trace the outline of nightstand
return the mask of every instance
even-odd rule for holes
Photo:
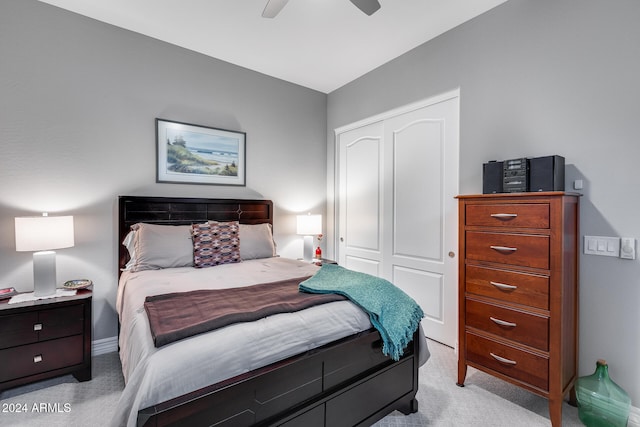
[[[0,301],[0,368],[0,390],[66,374],[73,374],[78,381],[86,381],[91,379],[92,290],[82,289],[74,296],[54,298],[13,304],[8,304],[8,300]]]

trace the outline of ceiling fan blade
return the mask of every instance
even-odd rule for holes
[[[276,17],[283,7],[287,4],[288,0],[268,0],[261,16],[267,18],[272,18]]]
[[[381,6],[378,0],[350,0],[353,4],[366,14],[370,16],[378,10]]]

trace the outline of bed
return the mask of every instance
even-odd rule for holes
[[[347,299],[324,303],[293,313],[282,313],[254,321],[234,324],[156,347],[149,329],[149,312],[143,306],[145,299],[172,293],[206,292],[210,289],[257,289],[262,284],[315,276],[320,267],[300,261],[277,257],[273,248],[265,248],[264,233],[273,227],[273,203],[268,200],[174,198],[121,196],[119,200],[118,265],[119,282],[117,308],[120,322],[119,348],[126,385],[113,420],[112,425],[143,426],[197,425],[219,426],[281,425],[286,426],[367,426],[396,410],[408,415],[417,411],[418,369],[429,356],[423,331],[419,327],[399,360],[383,355],[381,335],[372,325],[367,314]],[[131,227],[142,223],[147,231],[170,225],[170,231],[209,221],[224,223],[237,221],[240,225],[240,242],[241,262],[226,263],[210,268],[196,268],[176,261],[175,255],[161,259],[159,265],[144,269],[131,268],[130,249],[119,243],[131,238]],[[148,251],[162,253],[160,240],[150,240]],[[143,258],[139,252],[135,257],[138,263]]]

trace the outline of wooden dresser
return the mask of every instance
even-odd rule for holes
[[[543,192],[539,193],[511,193],[459,196],[459,334],[458,385],[463,386],[468,365],[547,398],[552,426],[561,426],[563,399],[577,378],[578,282],[578,229],[579,195],[562,192]]]

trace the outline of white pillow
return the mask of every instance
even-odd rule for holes
[[[123,243],[129,251],[131,259],[126,265],[125,270],[138,271],[166,268],[193,266],[193,245],[190,225],[162,225],[143,223],[138,223],[131,227],[132,231],[125,237]]]
[[[271,224],[265,223],[261,224],[239,224],[240,250],[240,255],[242,260],[256,259],[261,258],[267,258],[276,256],[276,245],[273,239]]]
[[[132,266],[135,265],[136,260],[135,257],[135,247],[134,242],[136,231],[132,229],[125,237],[122,243],[128,251],[129,255],[129,260],[123,269],[124,270],[131,270]]]

